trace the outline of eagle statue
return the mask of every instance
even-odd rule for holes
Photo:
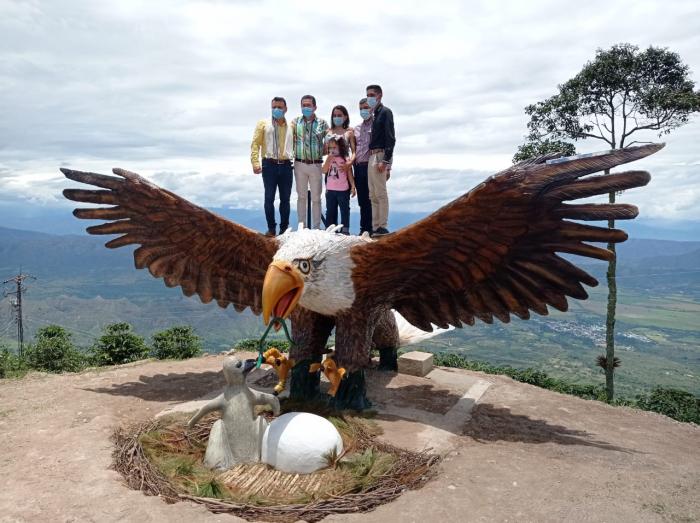
[[[74,209],[75,217],[108,221],[86,229],[90,234],[119,235],[105,244],[110,249],[134,244],[135,268],[146,268],[169,287],[180,286],[187,297],[196,293],[205,304],[215,299],[220,307],[263,314],[264,323],[290,317],[293,343],[290,356],[296,363],[291,373],[290,397],[308,400],[319,393],[319,373],[309,373],[310,366],[321,361],[329,337],[335,327],[335,361],[347,370],[335,398],[337,408],[367,408],[365,370],[370,364],[370,349],[380,349],[383,366],[394,366],[398,333],[393,310],[422,331],[474,324],[475,320],[508,322],[511,314],[527,320],[532,312],[546,316],[549,307],[566,312],[568,298],[587,299],[583,285],[596,286],[597,280],[557,252],[611,261],[613,251],[590,243],[617,243],[627,239],[625,231],[579,223],[584,221],[633,219],[639,213],[635,206],[619,203],[563,203],[647,185],[651,176],[645,171],[610,172],[610,168],[651,155],[664,145],[653,144],[560,159],[550,155],[522,162],[493,176],[425,218],[394,233],[375,238],[338,234],[333,230],[291,229],[277,237],[268,237],[203,209],[131,172],[114,168],[116,177],[61,168],[66,178],[98,187],[92,190],[65,189],[66,199],[103,206]]]

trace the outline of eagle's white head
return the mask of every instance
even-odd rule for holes
[[[265,276],[262,295],[263,319],[266,324],[274,317],[287,318],[297,304],[324,315],[333,316],[352,305],[355,297],[351,275],[353,267],[350,251],[353,246],[371,240],[367,237],[349,236],[336,233],[337,227],[331,227],[326,230],[312,230],[302,228],[295,232],[288,231],[277,239],[282,244],[274,256]]]

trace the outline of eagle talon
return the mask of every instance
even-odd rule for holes
[[[294,360],[289,359],[276,348],[272,347],[262,354],[265,362],[273,367],[279,378],[279,382],[275,385],[273,393],[276,396],[280,394],[285,389],[288,376],[291,369],[294,365]]]
[[[338,367],[334,357],[334,352],[332,351],[327,354],[323,362],[312,364],[309,368],[309,373],[313,373],[322,371],[331,384],[331,386],[328,391],[328,396],[335,397],[341,381],[346,375],[346,369],[342,367]]]

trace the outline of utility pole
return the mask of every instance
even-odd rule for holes
[[[4,291],[4,296],[14,295],[15,299],[11,302],[15,313],[17,328],[17,332],[18,354],[20,358],[24,356],[24,336],[23,323],[22,300],[23,293],[26,291],[26,287],[23,282],[28,279],[37,279],[33,276],[28,274],[23,274],[20,269],[19,274],[9,279],[2,282],[5,285],[11,283],[15,284],[16,290],[14,291]]]

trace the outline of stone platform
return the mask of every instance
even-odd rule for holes
[[[489,387],[491,382],[454,369],[436,367],[423,377],[371,369],[367,372],[368,395],[377,413],[375,419],[385,432],[379,439],[397,446],[416,451],[431,449],[435,452],[446,452],[455,447],[474,406]],[[264,365],[259,369],[252,371],[248,377],[248,382],[252,387],[269,393],[278,381],[271,367]],[[158,413],[157,417],[169,414],[194,412],[222,391],[217,389],[199,399],[174,405]],[[329,385],[322,375],[322,391]],[[287,389],[279,397],[284,398],[288,393]]]

